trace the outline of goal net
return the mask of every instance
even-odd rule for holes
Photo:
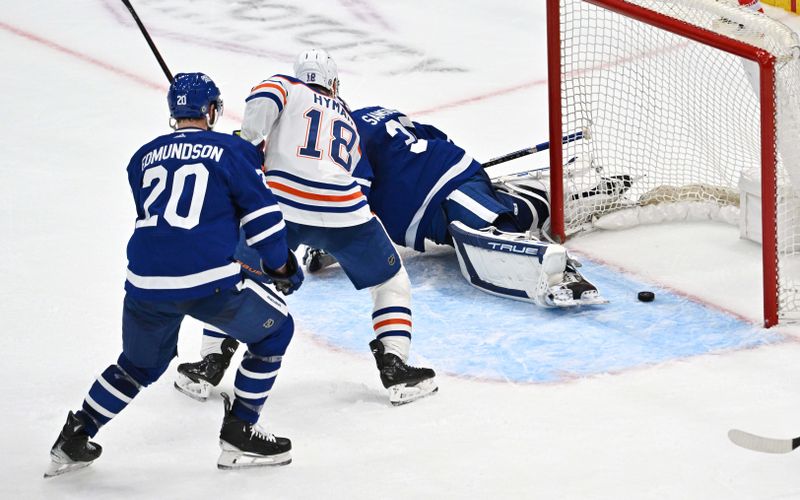
[[[551,149],[552,199],[565,199],[564,205],[553,204],[551,233],[563,238],[594,227],[624,227],[640,223],[705,218],[735,222],[744,215],[740,202],[742,186],[756,185],[755,195],[748,198],[750,214],[758,210],[764,261],[764,309],[766,326],[775,325],[779,319],[800,319],[800,213],[796,187],[800,185],[800,42],[790,29],[765,15],[738,5],[737,0],[547,0],[551,144],[558,144],[563,135],[583,129],[590,138]],[[575,199],[574,193],[587,192],[586,176],[574,175],[569,165],[579,163],[595,174],[588,179],[630,179],[625,185],[618,183],[587,204]]]

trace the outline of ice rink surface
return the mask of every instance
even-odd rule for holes
[[[412,360],[438,369],[438,395],[398,409],[389,405],[367,347],[371,334],[368,292],[355,292],[336,267],[311,277],[289,301],[298,329],[261,421],[265,428],[293,439],[293,463],[288,467],[235,472],[217,471],[217,435],[223,412],[218,389],[205,405],[187,399],[171,389],[172,369],[96,437],[105,453],[90,469],[57,479],[42,481],[48,453],[68,410],[77,408],[94,377],[118,356],[126,245],[135,217],[124,170],[129,157],[142,143],[168,131],[164,78],[124,7],[117,0],[35,1],[4,4],[0,33],[4,107],[10,114],[0,125],[4,160],[0,165],[0,274],[3,280],[0,302],[7,352],[1,365],[4,456],[0,470],[0,498],[442,498],[777,499],[800,498],[800,455],[766,456],[736,448],[725,437],[731,426],[778,437],[800,435],[800,328],[761,329],[760,246],[738,238],[737,228],[713,223],[672,224],[582,235],[567,245],[585,261],[584,272],[612,302],[608,306],[569,311],[547,311],[478,292],[462,279],[452,250],[438,247],[422,255],[403,251],[414,289],[415,337]],[[203,71],[215,79],[225,97],[226,113],[218,131],[237,129],[249,87],[273,73],[290,73],[294,54],[313,45],[328,46],[339,64],[343,96],[352,107],[383,104],[439,126],[480,161],[546,140],[545,2],[310,0],[302,2],[138,0],[135,4],[173,72]],[[180,361],[197,359],[201,326],[188,319],[180,340]],[[653,289],[658,297],[651,305],[635,301],[636,291]],[[799,27],[798,18],[772,9],[769,13]],[[542,157],[517,161],[513,167],[546,163]],[[229,373],[220,387],[231,392],[233,376]]]

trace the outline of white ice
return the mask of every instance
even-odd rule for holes
[[[610,307],[548,314],[480,293],[464,283],[447,248],[423,256],[404,252],[415,288],[415,359],[439,369],[440,394],[404,407],[390,407],[366,346],[370,336],[368,319],[354,320],[368,304],[368,295],[351,290],[334,271],[310,278],[291,301],[299,326],[261,423],[271,431],[292,438],[294,462],[288,467],[230,473],[215,469],[222,405],[217,392],[203,405],[178,394],[171,386],[172,369],[97,435],[105,454],[86,471],[43,481],[50,447],[69,409],[76,409],[95,376],[118,356],[126,245],[134,217],[125,171],[126,160],[141,144],[166,131],[165,79],[122,4],[114,0],[4,2],[0,33],[4,119],[0,124],[4,159],[0,165],[0,308],[6,348],[0,364],[3,418],[0,498],[476,498],[739,499],[800,498],[800,455],[766,456],[736,448],[725,437],[731,426],[778,437],[800,435],[800,347],[797,326],[761,330],[760,247],[739,239],[736,228],[715,224],[672,224],[580,236],[568,245],[588,260],[587,274],[616,295]],[[547,139],[544,1],[418,1],[334,0],[221,2],[210,0],[139,0],[135,4],[173,72],[204,71],[222,87],[227,109],[220,131],[236,129],[248,88],[269,74],[291,71],[292,56],[312,42],[330,46],[339,63],[343,94],[352,107],[376,104],[397,108],[444,129],[477,159],[487,159]],[[640,284],[657,287],[655,326],[673,323],[650,336],[640,322],[648,313],[632,297]],[[679,308],[681,300],[727,324],[718,330],[686,334],[695,325]],[[197,359],[200,325],[187,320],[180,341],[181,360]],[[769,13],[799,27],[798,18],[772,8]],[[232,389],[230,373],[221,386]]]

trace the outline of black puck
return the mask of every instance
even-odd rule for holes
[[[655,299],[655,295],[653,292],[649,291],[642,291],[638,293],[637,297],[639,301],[646,302],[651,302]]]

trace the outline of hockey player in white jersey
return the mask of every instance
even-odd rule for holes
[[[376,338],[369,344],[376,361],[383,386],[389,390],[390,401],[396,405],[410,402],[438,391],[433,369],[408,366],[412,327],[410,281],[400,258],[379,220],[372,214],[354,174],[361,156],[359,133],[347,107],[338,96],[338,74],[335,62],[324,50],[310,50],[300,54],[294,66],[295,76],[275,75],[254,86],[247,98],[241,136],[252,144],[266,144],[264,178],[280,206],[286,222],[289,245],[294,250],[301,244],[323,249],[337,259],[356,289],[369,288],[373,301],[372,324]],[[232,352],[220,350],[224,337],[205,335],[203,351],[206,355],[203,361],[181,365],[178,372],[185,378],[178,381],[177,386],[209,380],[223,370]],[[209,353],[226,355],[216,358],[212,367]]]

